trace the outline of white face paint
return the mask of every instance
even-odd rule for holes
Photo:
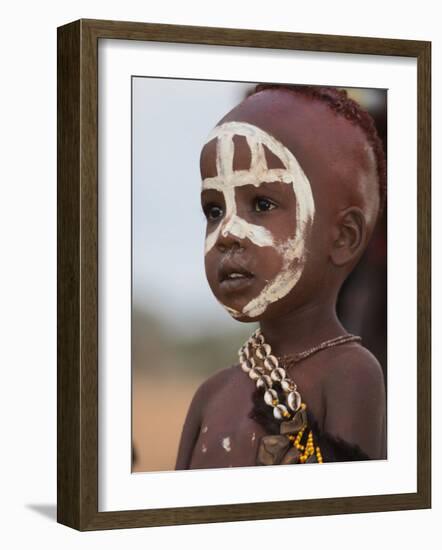
[[[270,246],[278,252],[282,259],[282,268],[275,278],[267,283],[257,297],[253,299],[240,311],[224,306],[233,317],[247,316],[252,318],[261,315],[269,305],[287,295],[298,281],[303,271],[305,260],[305,239],[313,221],[315,208],[310,183],[294,155],[280,142],[263,130],[251,124],[239,122],[228,122],[214,128],[205,143],[216,139],[216,162],[217,176],[203,179],[202,189],[213,189],[222,193],[225,201],[225,214],[221,222],[206,238],[205,249],[206,254],[213,248],[220,234],[224,236],[230,234],[240,239],[247,239],[257,246]],[[277,241],[269,230],[262,226],[249,223],[238,215],[235,198],[235,189],[248,184],[258,187],[265,182],[280,182],[292,185],[296,200],[296,226],[294,235],[283,242]],[[244,136],[251,151],[251,167],[246,170],[233,170],[234,147],[233,136]],[[280,160],[284,168],[268,168],[264,149],[264,145]]]

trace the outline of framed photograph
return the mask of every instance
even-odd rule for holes
[[[91,20],[80,20],[58,28],[58,522],[79,530],[91,530],[427,508],[431,507],[430,264],[430,82],[431,48],[430,42]]]

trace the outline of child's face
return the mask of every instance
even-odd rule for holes
[[[364,182],[372,177],[373,168],[364,135],[342,117],[338,118],[326,105],[294,97],[286,92],[264,91],[249,98],[228,114],[211,133],[201,154],[202,204],[207,220],[205,263],[207,279],[215,296],[233,317],[242,320],[260,320],[271,315],[280,315],[294,308],[304,305],[333,290],[331,271],[328,255],[333,237],[337,214],[352,203],[363,206],[373,195],[372,188]]]
[[[309,182],[293,154],[282,144],[263,130],[249,123],[229,122],[215,128],[209,138],[210,143],[203,158],[203,177],[202,206],[207,218],[206,251],[206,273],[211,288],[217,298],[235,318],[257,318],[265,312],[268,306],[286,296],[294,288],[302,273],[305,261],[305,239],[313,221],[314,213],[314,202]]]

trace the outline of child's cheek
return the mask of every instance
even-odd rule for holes
[[[218,265],[216,259],[216,250],[212,249],[205,254],[204,262],[205,266],[206,277],[213,292],[214,285],[218,280]]]
[[[266,284],[272,280],[284,267],[284,258],[277,246],[270,246],[268,247],[254,247],[253,253],[255,258],[255,272],[258,273],[260,278],[265,281]]]
[[[217,299],[224,305],[234,309],[240,311],[252,300],[258,296],[280,273],[284,268],[286,263],[283,252],[277,247],[271,246],[260,247],[249,243],[245,252],[248,259],[248,267],[253,273],[254,277],[252,286],[243,293],[234,296],[224,293],[219,281],[219,261],[220,257],[215,248],[211,250],[205,255],[205,265],[206,275],[210,288]]]

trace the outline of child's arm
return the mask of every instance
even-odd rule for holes
[[[348,353],[344,361],[340,358],[339,364],[329,365],[330,371],[325,388],[326,414],[324,424],[324,430],[333,437],[339,438],[352,445],[357,445],[372,459],[386,459],[386,414],[385,389],[383,375],[380,365],[368,351],[362,349],[362,353]]]
[[[193,397],[185,420],[180,440],[176,463],[175,470],[179,470],[188,469],[190,464],[194,447],[200,431],[202,414],[201,413],[201,407],[202,403],[201,394],[204,386],[200,386]]]
[[[209,378],[199,386],[193,398],[189,408],[183,428],[177,458],[175,470],[185,469],[189,469],[194,448],[199,435],[202,424],[213,397],[230,380],[234,367],[230,367],[216,372]]]

